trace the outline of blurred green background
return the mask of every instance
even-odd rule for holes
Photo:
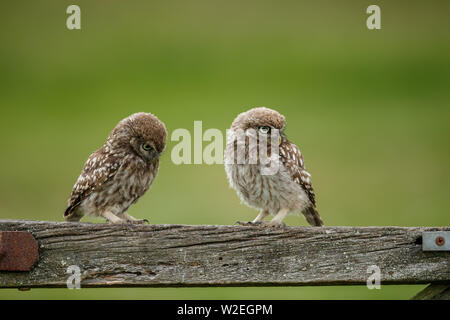
[[[450,130],[450,1],[239,1],[235,0],[181,1],[3,1],[0,10],[0,144],[0,219],[25,219],[61,221],[66,201],[87,157],[101,145],[119,120],[137,111],[152,112],[165,122],[170,134],[175,128],[187,128],[192,132],[194,120],[202,120],[204,130],[211,128],[226,129],[237,114],[255,106],[273,107],[287,117],[287,135],[301,148],[317,194],[318,206],[326,225],[369,226],[449,226],[450,158],[449,146]],[[234,191],[230,189],[222,165],[174,165],[169,156],[175,143],[169,139],[158,176],[149,192],[129,212],[136,217],[149,219],[154,224],[231,224],[238,220],[251,220],[257,213],[240,203]],[[36,298],[217,299],[408,299],[425,286],[382,286],[382,290],[369,290],[363,287],[350,287],[136,289],[34,289],[28,292],[0,289],[0,298]],[[370,31],[366,27],[366,9],[371,3],[381,6],[381,30]],[[66,7],[77,3],[81,8],[81,30],[66,29]],[[286,219],[287,225],[307,225],[302,216],[291,216]]]

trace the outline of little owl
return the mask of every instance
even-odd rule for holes
[[[322,226],[323,223],[316,208],[315,196],[310,179],[310,174],[306,171],[302,155],[298,147],[287,139],[284,133],[286,123],[285,117],[276,111],[263,107],[252,109],[237,116],[227,133],[227,143],[225,153],[225,168],[228,179],[232,188],[234,188],[242,201],[249,206],[260,210],[258,216],[251,222],[244,225],[261,224],[276,227],[284,226],[283,220],[289,213],[302,212],[308,223],[314,226]],[[238,132],[242,133],[241,144],[244,148],[244,161],[237,161],[236,154],[239,145]],[[258,148],[258,161],[251,162],[251,153],[256,151],[256,147],[251,144],[252,138]],[[268,166],[277,163],[276,170],[272,172],[263,172]],[[262,220],[270,214],[275,214],[274,218],[267,224]],[[261,161],[261,156],[264,152],[267,156],[268,162]],[[261,148],[262,144],[266,145],[262,153]]]
[[[159,157],[165,147],[167,132],[164,124],[154,115],[147,113],[136,113],[120,121],[110,134],[103,146],[92,154],[86,162],[82,172],[74,186],[64,216],[66,221],[78,221],[85,215],[102,216],[111,223],[143,223],[148,220],[139,220],[127,214],[127,210],[133,204],[148,190],[157,174],[159,165]]]

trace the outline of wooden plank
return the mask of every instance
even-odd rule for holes
[[[450,230],[450,227],[438,228],[412,227],[329,227],[323,228],[301,227],[288,227],[283,230],[241,226],[217,226],[205,225],[197,226],[175,225],[124,225],[0,220],[0,231],[30,231],[39,242],[39,261],[32,271],[23,273],[0,272],[0,288],[66,287],[68,277],[67,268],[72,265],[78,265],[81,271],[81,287],[132,287],[136,286],[155,287],[218,286],[291,286],[314,285],[365,285],[371,273],[368,268],[374,265],[379,267],[381,272],[381,284],[422,284],[426,283],[441,284],[450,282],[450,252],[422,252],[421,237],[423,231]]]
[[[437,285],[433,284],[428,286],[423,290],[411,299],[413,300],[450,300],[450,285]]]

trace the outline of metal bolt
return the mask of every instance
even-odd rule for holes
[[[441,246],[443,246],[445,243],[445,238],[441,236],[437,236],[435,241],[436,245]]]
[[[38,243],[31,233],[24,231],[0,231],[0,271],[30,271],[37,261],[39,256],[38,249]]]

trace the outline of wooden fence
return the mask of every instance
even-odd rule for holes
[[[122,225],[29,221],[0,220],[0,234],[12,231],[27,231],[37,240],[38,258],[30,271],[0,271],[0,288],[66,288],[72,265],[80,269],[80,284],[82,288],[103,287],[175,287],[238,286],[307,286],[366,285],[379,273],[381,285],[408,284],[432,284],[414,298],[421,299],[450,299],[450,251],[424,251],[422,245],[424,231],[450,231],[450,227],[435,228],[417,227],[287,227],[283,230],[245,226],[189,225]],[[0,246],[6,247],[6,240],[0,239]],[[0,264],[8,252],[0,256]]]

